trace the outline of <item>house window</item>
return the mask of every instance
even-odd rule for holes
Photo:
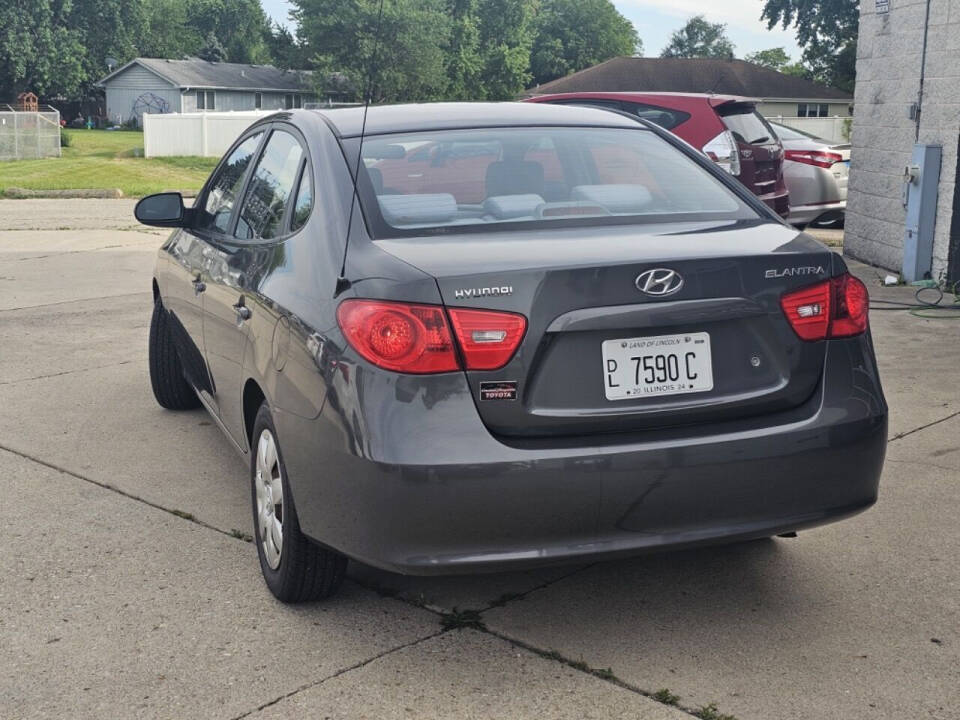
[[[302,96],[299,94],[286,94],[284,97],[284,108],[289,109],[302,108]]]
[[[828,117],[829,111],[829,105],[825,103],[820,104],[814,103],[798,103],[797,117]]]
[[[254,94],[255,108],[258,109],[262,109],[262,93],[257,92]]]
[[[196,93],[196,104],[197,110],[213,110],[216,108],[215,97],[215,91],[206,91],[198,90]]]

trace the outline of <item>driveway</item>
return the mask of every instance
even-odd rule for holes
[[[860,718],[960,718],[960,369],[957,362],[960,320],[924,319],[902,311],[874,312],[871,320],[891,412],[888,458],[877,506],[852,520],[785,539],[531,572],[456,578],[404,578],[354,564],[341,594],[329,602],[285,608],[262,585],[253,545],[246,467],[203,412],[170,413],[156,406],[149,387],[146,353],[153,257],[164,235],[134,225],[131,201],[119,200],[0,201],[0,477],[4,478],[0,517],[7,549],[0,557],[0,718],[50,717],[609,718],[677,719],[710,716],[704,705],[741,720]],[[873,268],[855,266],[876,298],[913,300],[908,288],[880,288]],[[660,702],[679,695],[679,708]]]

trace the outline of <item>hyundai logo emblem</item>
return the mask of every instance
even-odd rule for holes
[[[665,296],[675,293],[683,287],[683,277],[674,270],[663,268],[654,268],[646,271],[638,275],[635,281],[636,288],[647,295],[656,296]]]

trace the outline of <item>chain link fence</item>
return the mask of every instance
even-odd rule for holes
[[[17,111],[7,105],[0,105],[0,161],[60,157],[60,114],[56,109],[49,108],[35,112]]]

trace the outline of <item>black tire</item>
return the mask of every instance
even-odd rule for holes
[[[185,410],[200,407],[200,401],[193,389],[184,377],[182,365],[171,337],[167,314],[158,298],[154,304],[149,336],[149,368],[152,390],[157,401],[162,407],[172,410]]]
[[[279,441],[268,405],[264,402],[257,412],[251,442],[251,500],[254,528],[254,537],[263,577],[272,594],[280,601],[286,603],[295,603],[323,599],[334,595],[343,581],[348,559],[339,553],[316,545],[301,532]],[[274,440],[283,496],[281,524],[282,528],[282,543],[279,564],[274,570],[268,563],[258,517],[256,480],[257,468],[257,451],[263,430],[269,430]]]

